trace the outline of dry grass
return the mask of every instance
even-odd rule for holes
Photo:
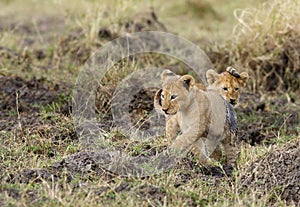
[[[300,74],[299,47],[300,27],[299,21],[300,15],[299,13],[300,5],[299,1],[282,1],[274,0],[265,2],[256,9],[236,10],[234,14],[238,22],[233,32],[233,38],[231,55],[233,60],[247,68],[248,72],[255,78],[251,80],[250,85],[252,91],[276,90],[286,90],[295,91],[299,86],[299,82],[291,80],[291,75],[298,78]]]
[[[290,0],[286,1],[273,0],[257,6],[258,0],[244,1],[223,1],[219,0],[207,1],[141,1],[131,0],[97,1],[69,0],[35,1],[7,0],[0,3],[0,49],[0,206],[167,206],[285,206],[294,204],[281,197],[280,193],[272,194],[262,190],[266,194],[259,194],[254,186],[250,191],[238,191],[241,174],[246,173],[246,168],[273,153],[272,149],[285,149],[284,145],[299,136],[299,107],[296,95],[299,91],[299,79],[295,78],[299,75],[299,2]],[[246,142],[242,148],[237,170],[229,175],[225,166],[219,163],[211,167],[199,166],[194,158],[189,156],[171,170],[152,176],[142,178],[132,177],[121,177],[105,170],[82,148],[76,134],[70,113],[70,95],[80,67],[91,54],[112,39],[125,34],[138,31],[164,29],[163,24],[168,30],[197,43],[208,52],[219,55],[214,62],[218,69],[224,69],[229,64],[236,66],[242,71],[248,71],[252,76],[247,92],[253,92],[242,101],[243,107],[239,109],[240,135]],[[122,60],[112,68],[102,81],[102,89],[106,92],[100,101],[100,106],[107,107],[105,102],[109,102],[115,86],[133,71],[148,67],[170,67],[181,72],[184,66],[177,60],[159,55],[148,54]],[[166,143],[159,139],[152,143],[138,143],[111,129],[109,117],[102,123],[105,135],[113,145],[135,156],[144,156],[166,147]],[[283,90],[288,94],[271,96],[266,91]],[[150,7],[154,8],[159,21],[153,21]],[[269,81],[276,77],[279,82],[275,86]],[[108,108],[103,116],[110,116]],[[154,24],[147,25],[149,18]],[[286,63],[279,62],[287,59]]]

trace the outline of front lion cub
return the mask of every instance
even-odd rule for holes
[[[231,105],[226,102],[215,90],[205,90],[201,89],[195,85],[195,81],[193,77],[189,75],[179,76],[169,70],[164,70],[161,75],[162,83],[162,89],[157,91],[154,100],[154,105],[165,113],[167,121],[166,122],[166,136],[174,140],[170,147],[184,154],[191,150],[195,154],[199,156],[200,161],[205,162],[212,153],[219,153],[220,148],[219,145],[223,144],[226,157],[227,163],[235,166],[238,151],[236,131],[237,133],[237,122],[236,115]],[[177,133],[180,128],[181,134]]]

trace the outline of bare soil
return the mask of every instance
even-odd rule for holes
[[[299,205],[300,196],[300,159],[299,124],[300,116],[299,97],[288,97],[284,92],[277,96],[254,94],[250,92],[241,95],[241,107],[237,109],[239,118],[239,137],[251,146],[263,144],[271,145],[277,142],[278,133],[283,133],[287,136],[294,137],[293,141],[288,142],[282,146],[274,148],[271,152],[250,164],[249,168],[242,170],[239,183],[241,187],[240,191],[260,189],[261,195],[270,192],[288,202]],[[65,128],[60,128],[64,118],[70,118],[71,109],[70,102],[71,85],[60,82],[53,82],[34,76],[28,79],[16,75],[6,74],[0,77],[0,131],[4,132],[1,136],[10,132],[18,139],[23,139],[29,132],[36,131],[55,145],[59,142],[66,144],[77,139],[72,122]],[[75,180],[80,181],[75,183],[73,188],[78,188],[80,184],[96,175],[106,180],[112,180],[118,176],[107,171],[97,162],[97,153],[79,151],[41,169],[24,168],[16,172],[5,172],[6,166],[0,163],[0,184],[30,183],[28,182],[38,183],[44,180],[57,181],[62,178],[69,183]],[[208,180],[214,185],[220,185],[220,179],[231,175],[232,170],[226,166],[221,167],[199,167],[191,157],[186,157],[177,168],[186,169],[176,176],[175,187],[180,187],[181,185],[196,179]],[[270,76],[265,83],[266,92],[273,91],[279,87],[274,82],[278,83],[277,76],[284,77],[286,84],[280,86],[297,94],[299,90],[299,83],[287,75],[287,71],[283,71],[284,74],[277,74],[284,68],[295,68],[291,61],[291,47],[286,46],[282,58],[273,62],[270,67],[274,70],[274,77]],[[83,31],[72,31],[67,35],[62,37],[57,48],[58,57],[63,61],[66,54],[71,54],[71,59],[83,63],[90,55],[90,48],[80,42]],[[149,112],[153,109],[153,98],[155,91],[151,89],[142,89],[130,103],[130,110],[132,121],[136,123],[142,120],[145,130],[149,127],[145,121]],[[162,201],[166,193],[164,187],[142,184],[137,187],[125,181],[114,188],[115,192],[134,190],[139,195],[153,200]],[[98,96],[96,103],[99,115],[105,113],[102,125],[105,131],[111,130],[112,124],[112,118],[109,105],[115,86],[111,86],[107,88],[101,88],[97,91],[104,96]],[[143,18],[124,23],[125,27],[129,31],[143,31],[148,28],[160,28],[165,31],[165,26],[161,24],[154,13],[150,13],[150,19]],[[15,56],[20,65],[30,65],[28,59],[8,48],[0,47],[1,57],[12,60]],[[34,47],[31,51],[31,59],[38,62],[47,58],[54,60],[43,50],[37,51]],[[108,40],[117,36],[108,28],[99,28],[99,37]],[[20,198],[20,190],[0,186],[0,192],[5,192],[15,198]],[[210,52],[210,56],[214,63],[221,62],[227,62],[229,58],[224,57],[217,52]],[[56,103],[58,107],[52,110],[50,115],[45,117],[44,107]],[[100,195],[107,192],[109,188],[94,189],[94,195]],[[31,34],[31,29],[25,26],[19,29]],[[35,198],[35,191],[25,192],[29,197]],[[299,47],[299,41],[292,38],[291,42]],[[50,157],[55,155],[55,150],[46,153]],[[145,145],[141,152],[149,150],[149,146]],[[42,149],[41,151],[34,151],[37,155],[45,153]],[[265,63],[260,63],[266,70],[269,66]],[[189,204],[197,205],[192,198]],[[253,67],[258,67],[257,63],[253,63]],[[297,69],[296,78],[300,75]],[[4,136],[2,141],[10,137]],[[203,204],[208,203],[204,199]]]
[[[39,113],[41,106],[45,106],[54,102],[58,101],[62,95],[69,96],[70,88],[67,91],[65,84],[54,84],[50,82],[43,78],[38,78],[34,77],[29,80],[26,80],[18,76],[4,76],[0,78],[0,97],[1,101],[0,106],[1,111],[0,118],[0,130],[10,131],[10,130],[15,129],[20,125],[24,127],[33,127],[41,123]],[[59,109],[59,113],[66,115],[70,113],[67,103]]]
[[[300,203],[300,141],[299,137],[288,143],[283,146],[278,147],[274,147],[268,154],[252,163],[250,165],[243,173],[239,182],[241,187],[240,191],[246,190],[253,191],[260,196],[268,194],[270,202],[274,201],[274,199],[278,196],[285,200],[290,204],[299,205]]]

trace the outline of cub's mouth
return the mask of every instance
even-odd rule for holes
[[[176,114],[176,112],[173,113],[165,112],[165,114],[171,116]]]
[[[235,106],[237,103],[237,99],[233,98],[226,97],[225,100],[233,106]]]
[[[230,104],[234,106],[236,105],[236,102],[234,102],[230,101]]]
[[[178,112],[171,112],[165,111],[163,112],[167,115],[174,115]]]
[[[230,100],[229,103],[234,106],[238,103],[234,100]]]

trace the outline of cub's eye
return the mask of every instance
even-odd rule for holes
[[[164,95],[162,94],[161,93],[161,98],[164,99]]]
[[[223,87],[224,92],[225,91],[228,91],[228,88],[227,87]]]
[[[171,98],[171,100],[173,100],[177,98],[177,95],[172,95]]]
[[[235,91],[238,91],[240,89],[237,87],[235,87]]]

